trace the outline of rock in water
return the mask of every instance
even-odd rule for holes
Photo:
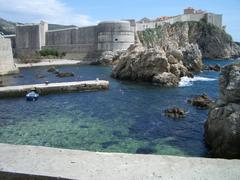
[[[172,118],[183,118],[187,115],[187,111],[183,109],[179,108],[172,108],[164,110],[165,115]]]
[[[67,77],[72,77],[75,75],[73,73],[69,72],[58,72],[56,75],[56,77],[62,78]]]
[[[156,153],[156,150],[150,147],[141,147],[136,150],[136,154],[152,154]]]
[[[181,77],[191,75],[191,72],[196,71],[201,71],[203,66],[202,61],[202,54],[200,50],[197,42],[191,42],[189,38],[189,23],[177,23],[173,25],[167,24],[154,29],[148,29],[142,32],[138,32],[136,36],[138,37],[139,41],[137,44],[131,46],[127,51],[122,53],[118,58],[118,63],[113,69],[112,75],[114,78],[137,81],[145,81],[152,82],[161,86],[165,87],[178,86]]]
[[[59,71],[54,67],[50,67],[47,71],[47,72],[56,73]]]
[[[188,103],[194,106],[202,108],[207,109],[211,107],[212,107],[214,102],[205,94],[201,94],[203,95],[196,96],[195,98],[191,99],[188,100]]]
[[[187,76],[192,73],[190,73],[187,67],[189,64],[191,58],[198,58],[196,59],[192,59],[192,64],[195,60],[200,62],[200,68],[195,68],[197,66],[196,64],[192,65],[195,69],[200,71],[202,63],[201,58],[201,54],[198,49],[196,53],[192,52],[193,55],[188,57],[188,62],[184,63],[188,65],[185,67],[183,60],[185,56],[182,54],[183,50],[186,51],[186,47],[191,48],[196,45],[189,45],[182,49],[165,51],[162,47],[149,48],[145,47],[140,44],[136,44],[131,46],[128,50],[120,55],[118,60],[118,64],[113,68],[112,75],[115,78],[127,80],[138,81],[148,81],[163,87],[169,87],[178,86],[179,81],[181,76]]]
[[[207,70],[219,72],[221,69],[222,68],[218,65],[205,65],[204,68],[204,70]]]
[[[240,64],[232,64],[234,65],[229,65],[223,68],[221,72],[220,83],[220,98],[217,103],[210,111],[208,115],[208,118],[205,124],[205,138],[206,142],[209,146],[211,148],[211,152],[213,157],[227,158],[240,158]]]
[[[179,80],[177,76],[171,73],[165,72],[154,76],[152,80],[154,83],[160,86],[165,87],[169,87],[178,86]]]

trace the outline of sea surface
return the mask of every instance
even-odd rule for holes
[[[5,99],[0,99],[0,143],[22,144],[95,151],[133,153],[156,154],[187,156],[208,157],[208,150],[204,142],[204,122],[206,121],[208,111],[193,107],[187,103],[188,99],[200,94],[206,93],[215,101],[218,97],[218,81],[219,73],[211,71],[204,71],[195,75],[195,79],[183,78],[179,88],[162,88],[146,83],[139,83],[122,81],[116,80],[110,77],[111,71],[111,67],[87,66],[64,66],[57,67],[60,71],[73,72],[76,76],[68,78],[58,78],[52,73],[47,72],[48,67],[23,68],[19,75],[0,77],[4,85],[16,85],[49,82],[57,82],[101,79],[110,81],[110,89],[105,91],[61,94],[56,94],[44,96],[40,96],[39,100],[35,102],[26,102],[25,97]],[[179,119],[173,119],[164,116],[163,111],[167,108],[173,107],[178,107],[185,108],[189,113],[185,118]],[[234,62],[223,60],[219,61],[205,60],[205,64],[220,64],[221,66]]]

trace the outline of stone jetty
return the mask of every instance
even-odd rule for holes
[[[71,82],[67,82],[43,84],[20,85],[16,86],[0,87],[0,98],[10,97],[14,97],[25,96],[27,92],[33,90],[37,91],[40,95],[45,95],[53,93],[63,93],[68,92],[85,91],[89,91],[104,90],[109,88],[109,82],[104,80],[94,80],[90,81],[83,81]]]

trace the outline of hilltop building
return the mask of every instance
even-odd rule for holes
[[[221,14],[217,14],[211,13],[201,10],[196,10],[190,7],[185,9],[184,10],[184,14],[176,16],[161,16],[154,20],[146,19],[145,18],[137,22],[136,23],[137,29],[138,31],[142,31],[149,28],[154,28],[158,26],[160,26],[166,23],[175,24],[173,23],[180,22],[195,21],[199,21],[203,19],[208,23],[210,23],[220,28],[222,28],[222,16]]]

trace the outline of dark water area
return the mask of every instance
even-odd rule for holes
[[[204,140],[204,123],[206,120],[208,111],[193,107],[187,103],[187,99],[191,98],[199,94],[205,93],[215,100],[218,96],[218,82],[219,72],[207,71],[196,74],[194,81],[191,82],[191,87],[188,82],[183,83],[183,87],[173,88],[162,88],[145,83],[124,82],[110,78],[111,71],[111,67],[85,66],[63,66],[57,68],[61,71],[73,72],[76,76],[67,78],[57,78],[54,74],[47,72],[48,67],[25,68],[21,70],[20,74],[16,76],[1,77],[4,85],[14,85],[40,83],[47,81],[52,82],[57,82],[87,80],[93,80],[97,78],[110,81],[110,89],[106,91],[62,94],[56,94],[45,96],[40,96],[39,100],[35,102],[27,102],[24,97],[20,98],[4,99],[0,99],[0,143],[23,144],[86,150],[94,151],[115,152],[158,154],[204,157],[208,155],[208,150],[205,145]],[[164,109],[172,107],[179,107],[187,109],[189,113],[184,119],[174,119],[165,117],[163,113]],[[234,62],[223,60],[219,61],[205,60],[204,63],[225,65]]]

